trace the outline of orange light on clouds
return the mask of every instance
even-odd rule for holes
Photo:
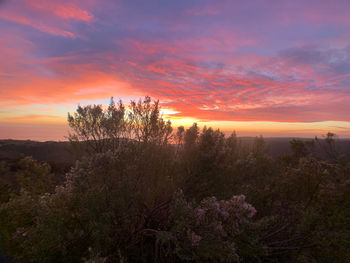
[[[350,51],[349,44],[350,20],[348,14],[350,3],[343,1],[319,1],[315,3],[298,0],[287,6],[280,1],[268,6],[262,1],[254,2],[255,7],[251,14],[251,2],[210,1],[203,4],[197,1],[178,0],[168,4],[149,0],[147,10],[135,5],[132,1],[92,0],[36,0],[1,1],[0,17],[0,125],[2,138],[14,137],[21,138],[28,132],[28,138],[48,138],[47,129],[56,125],[66,126],[67,112],[73,112],[78,104],[108,104],[108,97],[121,98],[126,105],[130,99],[136,100],[147,95],[160,100],[163,109],[161,115],[173,122],[173,126],[189,126],[196,122],[202,127],[206,125],[228,132],[235,130],[239,135],[292,136],[311,137],[331,131],[342,137],[349,137],[350,109]],[[34,132],[29,132],[31,124]]]

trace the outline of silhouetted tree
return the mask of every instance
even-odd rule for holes
[[[116,105],[112,97],[110,104],[106,110],[103,109],[102,105],[98,105],[78,106],[76,112],[72,115],[68,112],[68,123],[71,130],[68,138],[72,144],[79,147],[83,146],[83,151],[90,153],[101,153],[110,150],[114,151],[118,148],[121,138],[125,138],[128,134],[126,133],[125,112],[125,108],[121,101]]]

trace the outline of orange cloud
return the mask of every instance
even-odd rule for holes
[[[341,107],[347,108],[346,98],[350,99],[348,95],[335,93],[328,90],[320,90],[316,92],[308,88],[309,82],[304,77],[302,67],[308,68],[308,73],[317,85],[330,81],[328,77],[318,74],[312,67],[306,66],[296,67],[290,59],[285,60],[281,59],[268,60],[256,59],[260,64],[259,70],[272,71],[278,78],[257,73],[253,74],[242,71],[238,73],[231,69],[202,64],[195,65],[188,57],[178,58],[174,57],[157,61],[145,59],[147,53],[127,51],[134,55],[120,61],[115,60],[116,54],[112,52],[101,52],[94,54],[75,56],[69,56],[38,60],[25,58],[28,66],[23,67],[21,59],[27,53],[15,52],[13,48],[11,53],[2,61],[18,61],[12,65],[11,72],[16,72],[16,78],[5,78],[4,83],[12,89],[0,90],[2,105],[21,103],[27,104],[44,103],[48,104],[63,103],[77,103],[82,100],[106,99],[111,96],[138,96],[149,95],[167,101],[164,105],[169,107],[178,112],[174,117],[191,117],[206,121],[215,120],[258,121],[305,122],[327,120],[338,120],[349,121],[349,117]],[[295,79],[288,78],[291,66],[295,67]],[[174,52],[166,48],[154,52]],[[30,65],[34,65],[38,71],[31,69]],[[139,63],[128,63],[130,59]],[[235,59],[230,64],[239,63]],[[333,83],[340,80],[332,78]],[[43,71],[48,73],[43,76]],[[3,68],[9,65],[4,64]],[[136,45],[136,49],[141,48]]]
[[[25,122],[29,121],[30,122],[34,120],[49,119],[54,119],[56,120],[61,118],[63,117],[51,115],[22,115],[24,116],[8,117],[2,118],[1,122],[2,121],[9,122],[21,122],[25,121]]]
[[[307,122],[325,120],[335,120],[350,121],[349,117],[343,109],[349,109],[348,101],[350,96],[343,87],[350,75],[333,71],[347,70],[346,61],[334,66],[334,58],[337,52],[333,50],[314,50],[310,48],[296,48],[271,55],[259,55],[240,53],[236,50],[256,45],[259,40],[218,27],[211,35],[195,35],[185,39],[155,37],[142,39],[136,37],[112,38],[104,41],[94,38],[89,48],[88,41],[70,40],[75,49],[68,53],[65,40],[63,47],[56,47],[58,51],[45,58],[40,57],[42,51],[29,41],[19,40],[8,40],[0,44],[2,50],[0,66],[1,85],[6,88],[0,89],[0,105],[39,104],[77,103],[83,100],[94,100],[105,99],[111,96],[127,97],[149,95],[158,98],[177,113],[173,117],[180,118],[189,117],[209,121],[217,120],[254,121]],[[43,8],[60,13],[54,15],[57,19],[64,20],[63,26],[69,20],[91,21],[91,16],[69,5],[51,10],[54,4]],[[43,11],[34,4],[31,8],[39,13]],[[332,61],[323,61],[324,57],[331,57]],[[338,88],[337,93],[328,87]]]
[[[32,140],[42,141],[55,140],[53,141],[62,140],[67,140],[68,128],[66,124],[51,124],[23,123],[8,123],[0,122],[0,139],[13,139],[26,140],[29,138]]]

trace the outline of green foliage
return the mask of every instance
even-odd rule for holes
[[[11,178],[8,178],[10,173],[10,168],[6,162],[4,161],[0,161],[0,176],[1,174],[0,181],[0,204],[1,204],[8,201],[10,197],[10,195],[13,190],[13,183],[11,182]]]
[[[126,107],[120,102],[116,105],[112,99],[109,107],[105,108],[100,105],[79,106],[76,112],[67,118],[72,131],[69,137],[79,159],[63,178],[60,172],[66,170],[38,162],[28,157],[13,161],[0,161],[0,246],[9,258],[18,262],[348,262],[350,248],[350,163],[337,153],[335,135],[330,133],[322,140],[291,140],[291,154],[286,154],[275,160],[267,154],[268,145],[262,137],[257,137],[251,145],[244,144],[234,133],[227,137],[221,131],[205,127],[201,129],[195,124],[188,128],[180,127],[174,133],[170,122],[161,119],[159,102],[147,97],[137,102],[133,101]]]
[[[30,157],[26,157],[22,159],[18,163],[20,170],[16,173],[16,177],[21,189],[29,193],[29,194],[38,195],[53,191],[54,187],[55,187],[53,174],[51,174],[51,168],[49,164],[45,163],[39,163]]]
[[[231,199],[218,201],[215,197],[209,197],[202,200],[198,205],[189,203],[185,199],[181,190],[175,193],[171,210],[171,217],[174,221],[167,236],[164,232],[157,236],[158,240],[161,240],[163,245],[166,243],[168,248],[173,248],[171,255],[177,255],[181,261],[198,262],[239,262],[240,258],[238,254],[242,246],[243,241],[249,244],[251,252],[255,245],[252,241],[255,237],[247,237],[248,231],[245,231],[246,228],[255,228],[252,223],[251,218],[255,215],[256,211],[250,204],[246,203],[244,195],[238,196],[233,196]],[[254,252],[259,251],[256,247]]]

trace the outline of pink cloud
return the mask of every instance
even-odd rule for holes
[[[18,68],[16,63],[11,71],[16,71],[19,77],[15,79],[7,79],[8,83],[12,88],[1,94],[2,103],[8,102],[37,103],[77,102],[86,99],[92,100],[133,94],[136,96],[149,95],[168,102],[164,105],[180,112],[174,116],[189,116],[204,120],[269,121],[281,121],[285,122],[298,121],[303,122],[325,120],[335,120],[350,121],[343,109],[349,107],[346,101],[350,99],[349,95],[334,93],[327,89],[315,91],[308,89],[309,77],[318,85],[330,82],[329,77],[321,75],[310,66],[297,65],[289,57],[286,61],[283,57],[270,59],[257,58],[258,63],[249,70],[259,70],[267,75],[274,73],[273,77],[241,71],[237,73],[227,69],[214,68],[191,64],[191,58],[182,57],[154,62],[143,57],[149,53],[142,53],[143,49],[157,55],[166,52],[178,55],[174,48],[152,51],[155,44],[150,47],[144,46],[140,47],[136,45],[132,48],[140,49],[135,56],[127,58],[138,63],[115,62],[114,58],[116,54],[109,52],[90,55],[88,60],[81,56],[61,57],[42,60],[26,59],[27,63],[42,67],[46,71],[53,73],[46,78],[34,71],[26,68]],[[96,57],[104,63],[86,63],[86,61],[96,61]],[[288,74],[294,74],[295,79],[289,79]],[[17,53],[12,49],[12,56]],[[14,59],[5,58],[6,62]],[[232,60],[232,65],[238,62]],[[331,79],[334,83],[338,79]]]
[[[14,12],[8,11],[9,12],[0,13],[0,18],[24,25],[27,25],[35,28],[43,32],[49,33],[53,35],[61,36],[66,37],[75,38],[76,36],[75,34],[69,31],[60,29],[58,28],[49,26],[44,23],[40,21],[31,20],[30,18],[23,16],[20,14]]]
[[[26,4],[31,8],[39,12],[49,12],[61,18],[66,19],[70,19],[79,20],[87,22],[93,19],[93,15],[86,10],[82,9],[77,5],[74,3],[68,1],[53,0],[49,1],[41,0],[31,1],[25,0]]]
[[[61,56],[39,59],[35,57],[35,47],[28,48],[28,42],[15,41],[21,43],[16,46],[12,40],[0,43],[1,50],[9,50],[1,55],[0,69],[2,78],[1,85],[7,89],[0,89],[0,104],[5,105],[47,103],[45,104],[66,103],[76,103],[83,100],[105,99],[111,96],[138,96],[149,95],[168,102],[164,104],[179,112],[176,116],[188,116],[204,120],[225,120],[248,121],[257,120],[285,122],[289,121],[304,122],[324,120],[335,120],[350,121],[349,117],[343,109],[348,109],[349,94],[340,88],[335,93],[328,86],[340,87],[344,81],[349,80],[349,75],[331,71],[344,70],[343,64],[334,65],[334,58],[338,59],[337,50],[318,50],[306,47],[286,50],[273,56],[263,55],[243,54],[236,51],[241,47],[255,46],[259,41],[254,38],[220,29],[209,36],[194,36],[185,40],[154,38],[141,41],[130,37],[111,42],[117,51],[112,48],[108,50],[94,50],[76,55],[69,53]],[[56,14],[61,19],[69,19]]]
[[[38,0],[40,1],[18,0],[5,3],[0,10],[0,18],[19,24],[29,26],[46,33],[66,37],[73,38],[77,37],[77,34],[73,32],[69,22],[69,20],[74,20],[88,22],[93,19],[93,15],[86,10],[79,8],[79,6],[73,3],[55,0],[50,1]]]

